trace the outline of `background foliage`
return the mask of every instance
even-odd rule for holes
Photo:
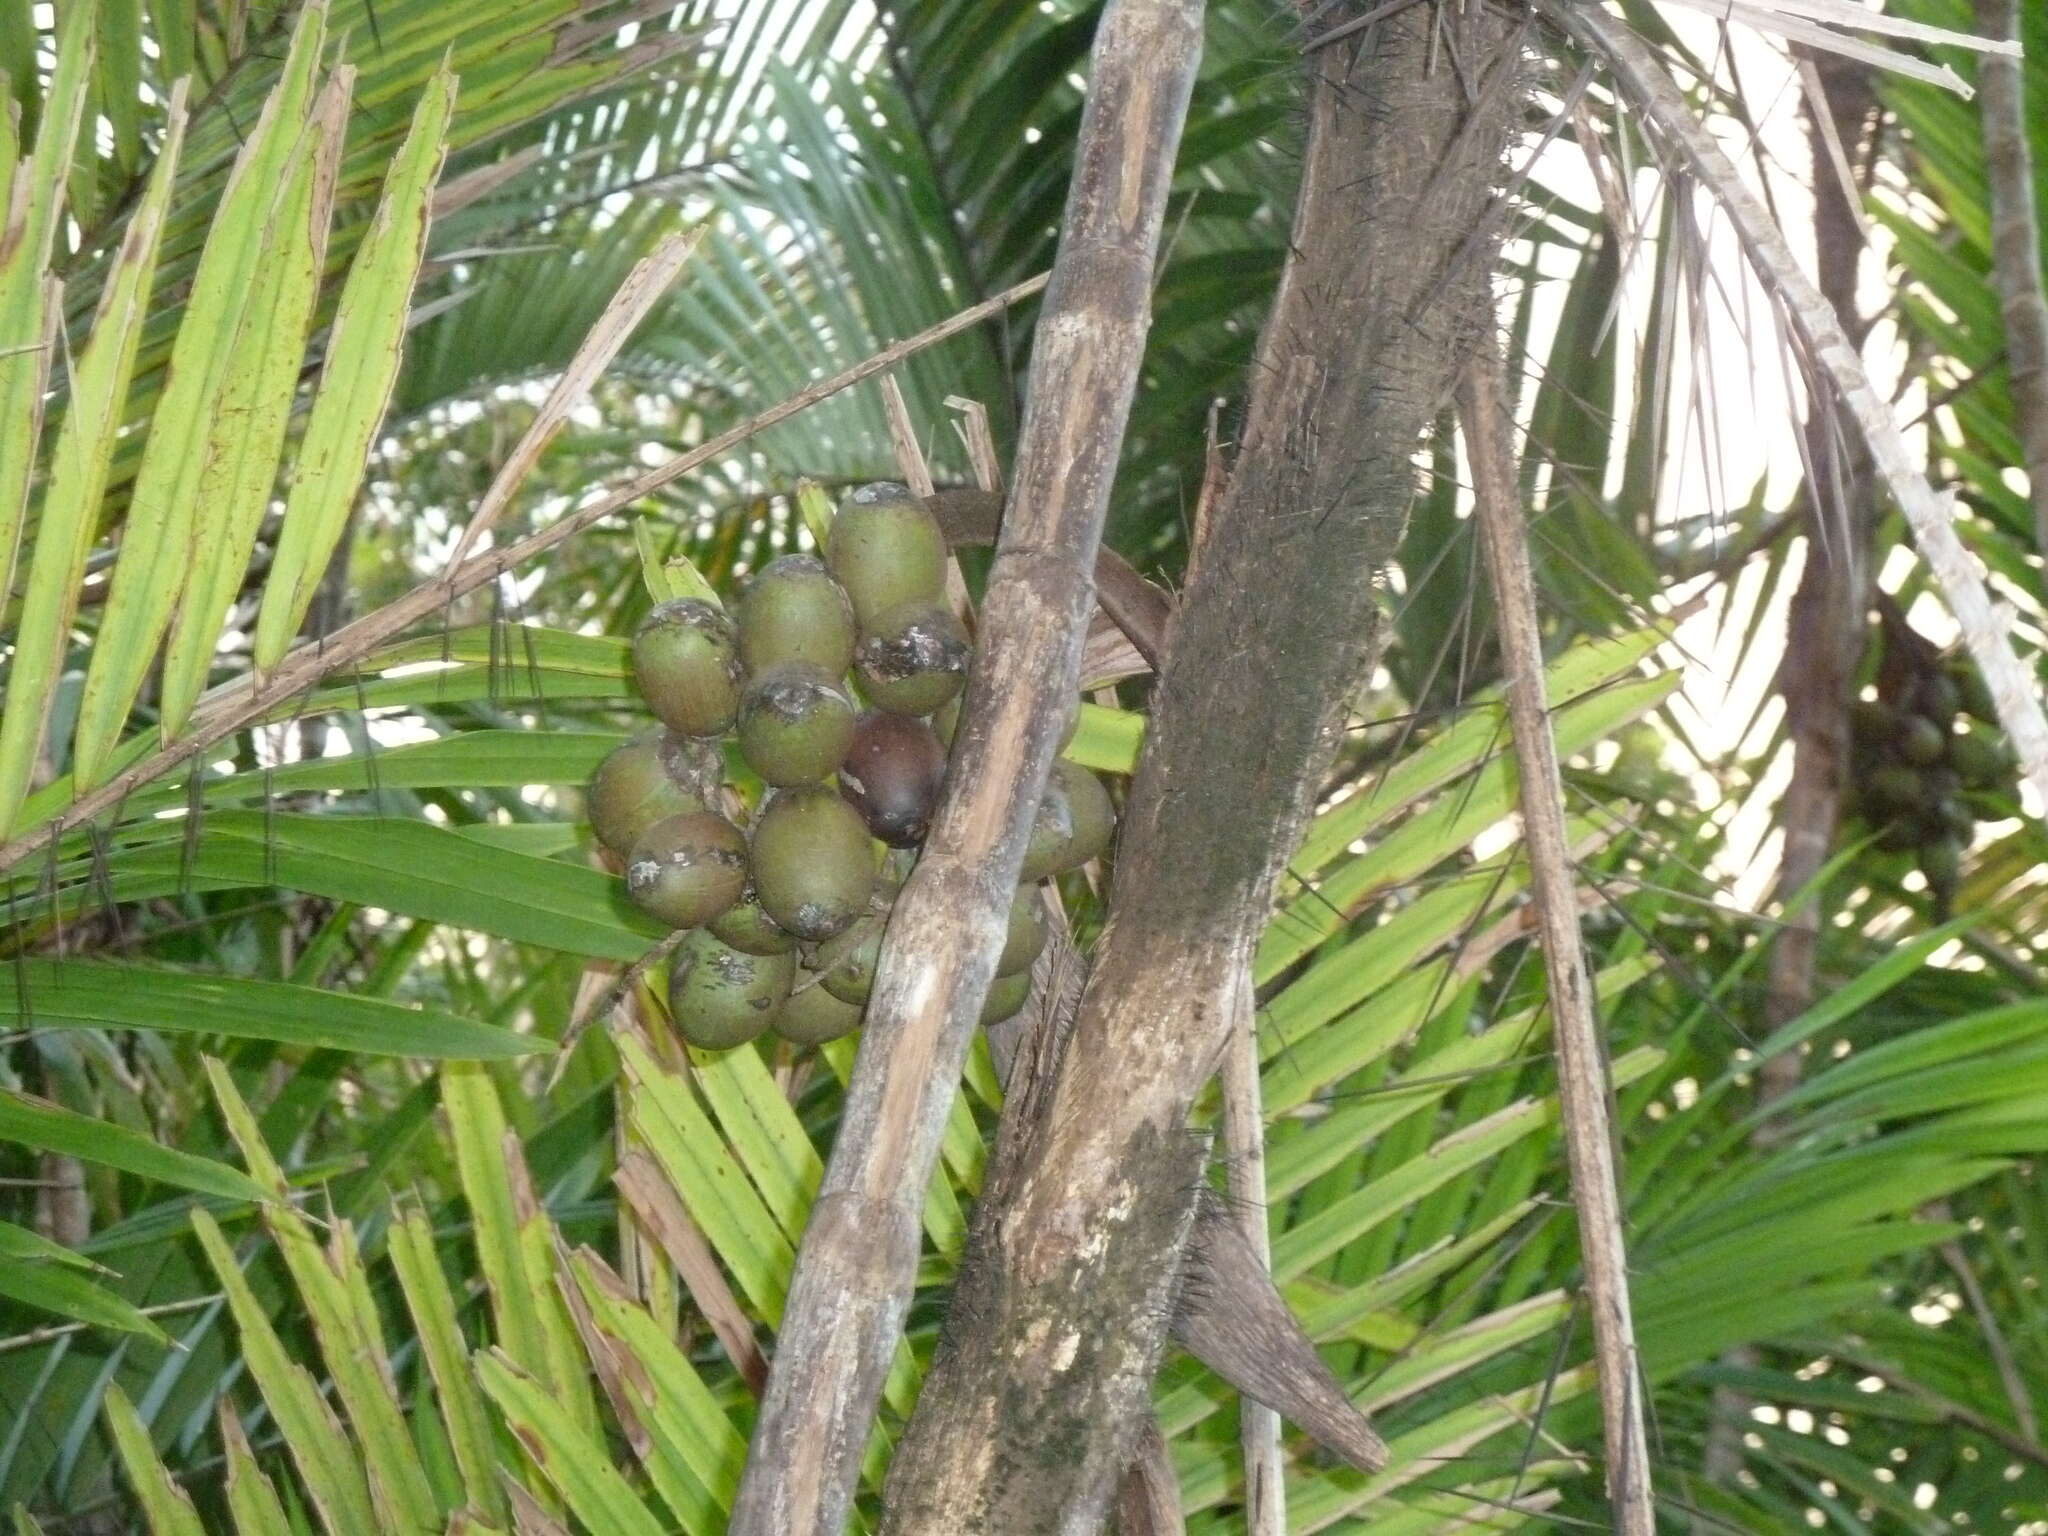
[[[719,1530],[745,1446],[754,1355],[770,1338],[851,1055],[687,1054],[662,1028],[658,988],[556,1060],[565,1027],[652,938],[595,860],[575,790],[634,719],[621,640],[647,605],[636,530],[725,583],[802,538],[791,492],[891,472],[879,395],[833,397],[485,590],[8,871],[0,1066],[0,1501],[27,1530]],[[704,232],[696,257],[498,525],[498,539],[1050,264],[1097,5],[908,0],[883,17],[851,0],[760,4],[102,1],[0,12],[0,58],[20,123],[0,165],[31,238],[0,259],[0,518],[17,508],[0,772],[20,834],[258,668],[441,571],[459,529],[631,265],[678,231]],[[2009,805],[1979,828],[1951,923],[1902,860],[1846,843],[1827,876],[1821,998],[1786,1030],[1761,1033],[1769,915],[1749,911],[1729,830],[1769,814],[1777,719],[1707,732],[1676,703],[1675,609],[1704,593],[1719,655],[1770,654],[1804,550],[1789,491],[1745,489],[1681,513],[1666,490],[1688,437],[1740,428],[1702,403],[1703,309],[1721,303],[1692,190],[1666,181],[1596,81],[1571,151],[1634,173],[1628,221],[1555,156],[1538,164],[1501,288],[1522,367],[1525,471],[1588,914],[1619,1101],[1641,1331],[1668,1519],[1712,1530],[2011,1531],[2048,1518],[2047,1345],[2039,826]],[[1295,1529],[1574,1529],[1605,1524],[1541,981],[1525,919],[1488,617],[1447,430],[1434,445],[1388,596],[1395,639],[1259,957],[1275,1270],[1397,1460],[1368,1481],[1289,1440]],[[1185,145],[1110,541],[1169,584],[1181,568],[1214,400],[1225,437],[1290,219],[1297,36],[1259,0],[1218,0]],[[1962,527],[2041,646],[2040,570],[2010,422],[1975,108],[1927,84],[1889,80],[1868,173],[1888,302],[1934,470],[1963,491]],[[982,401],[1006,446],[1029,359],[1030,303],[898,370],[941,481],[968,477],[948,395]],[[925,1288],[887,1397],[886,1432],[909,1408],[1000,1098],[978,1055],[926,1211]],[[1182,1359],[1157,1394],[1192,1530],[1233,1530],[1240,1482],[1231,1392]],[[1142,683],[1090,718],[1074,751],[1113,773],[1131,762]],[[1758,1140],[1750,1079],[1766,1056],[1808,1058],[1781,1134]],[[1740,1476],[1702,1479],[1716,1387],[1745,1396]],[[1885,585],[1937,637],[1941,622],[1891,520]],[[1064,897],[1083,941],[1101,916],[1095,887],[1070,879]],[[1967,27],[1962,0],[1914,0],[1893,10]],[[1538,130],[1579,66],[1555,58]],[[438,186],[424,247],[405,232]]]

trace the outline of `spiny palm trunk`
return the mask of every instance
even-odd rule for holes
[[[934,1365],[888,1479],[887,1533],[1088,1531],[1099,1525],[1131,1446],[1162,1350],[1207,1149],[1185,1124],[1191,1101],[1214,1069],[1230,1016],[1231,988],[1250,954],[1341,731],[1345,697],[1380,649],[1375,582],[1398,537],[1413,484],[1411,456],[1488,314],[1492,207],[1501,155],[1519,108],[1519,42],[1514,21],[1488,4],[1413,6],[1311,53],[1307,158],[1289,263],[1261,343],[1242,451],[1180,614],[1124,820],[1113,909],[1072,1032],[1045,1075],[1011,1099]],[[1326,31],[1372,7],[1318,7]]]

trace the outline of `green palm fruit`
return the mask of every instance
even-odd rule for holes
[[[1947,675],[1956,689],[1960,710],[1985,724],[1997,724],[1996,705],[1986,681],[1980,672],[1964,657],[1959,656],[1948,663]]]
[[[636,684],[654,714],[674,730],[693,737],[720,735],[731,726],[738,706],[742,682],[737,635],[732,620],[720,609],[700,599],[682,598],[660,603],[650,612],[635,634],[632,649]]]
[[[678,929],[700,927],[736,903],[747,881],[747,842],[740,829],[715,812],[701,811],[667,817],[648,828],[636,842],[626,862],[626,884],[629,897],[648,914]]]
[[[851,663],[855,636],[853,611],[845,593],[816,556],[795,554],[776,558],[752,578],[740,600],[738,614],[738,654],[749,674],[758,675],[787,662],[807,662],[834,679],[844,676]]]
[[[943,745],[949,749],[953,744],[963,706],[963,695],[957,694],[931,715],[930,722],[935,733]]]
[[[1074,836],[1061,869],[1075,868],[1096,858],[1109,849],[1117,828],[1115,807],[1102,781],[1091,771],[1064,759],[1055,759],[1049,778],[1062,782],[1072,811]]]
[[[1877,770],[1868,777],[1864,789],[1873,806],[1885,812],[1907,812],[1916,809],[1926,797],[1923,777],[1910,768],[1892,766]]]
[[[1959,799],[1947,798],[1940,802],[1937,809],[1937,823],[1944,834],[1967,844],[1974,832],[1976,821],[1975,813]]]
[[[600,764],[586,791],[586,812],[600,843],[624,857],[648,826],[669,816],[707,809],[706,786],[683,749],[685,740],[659,730],[638,737],[613,750]]]
[[[1999,787],[2010,779],[2016,768],[2016,760],[2005,742],[1999,737],[1987,733],[1975,731],[1952,738],[1948,745],[1949,762],[1964,785],[1976,789]]]
[[[751,857],[753,882],[763,908],[777,924],[804,942],[820,942],[842,932],[866,912],[878,877],[869,836],[857,813],[831,787],[803,786],[777,792],[755,823]]]
[[[750,953],[767,955],[790,952],[795,946],[795,937],[775,923],[761,906],[757,895],[749,885],[734,905],[707,924],[710,931],[723,942],[734,948]]]
[[[943,532],[923,503],[901,484],[884,482],[859,487],[842,503],[830,528],[826,565],[846,590],[859,623],[866,628],[880,615],[907,602],[935,603],[943,599],[947,548]]]
[[[945,750],[931,726],[915,718],[882,710],[864,711],[854,726],[852,743],[838,772],[839,792],[860,815],[872,836],[893,847],[914,847],[925,838],[943,781],[947,762]]]
[[[1945,913],[1959,885],[1962,845],[1956,839],[1944,837],[1924,843],[1919,850],[1918,861],[1931,893],[1934,897],[1938,911]]]
[[[1897,714],[1881,700],[1856,700],[1851,707],[1851,723],[1854,734],[1859,738],[1881,744],[1888,743],[1897,727]]]
[[[1026,884],[1017,891],[1009,914],[1006,940],[995,970],[998,977],[1006,977],[1029,969],[1043,949],[1048,937],[1048,925],[1041,893],[1037,886]]]
[[[756,675],[745,690],[738,713],[738,741],[745,760],[768,784],[782,786],[818,782],[839,767],[854,739],[856,711],[850,696],[833,675],[805,662],[788,662]]]
[[[883,709],[907,715],[928,715],[956,697],[964,683],[972,647],[963,625],[948,609],[937,603],[915,601],[888,610],[863,629],[854,655],[861,687],[871,702]]]
[[[1915,703],[1919,712],[1938,722],[1946,722],[1952,719],[1961,706],[1961,693],[1953,679],[1945,672],[1928,672],[1919,678],[1914,689]]]
[[[884,917],[874,913],[817,947],[811,956],[812,968],[822,976],[824,989],[846,1003],[864,1006],[870,997],[878,963],[884,929]]]
[[[1021,883],[1029,885],[1064,868],[1063,861],[1076,835],[1073,809],[1059,774],[1050,774],[1033,817],[1020,874]]]
[[[1905,762],[1918,766],[1928,766],[1942,760],[1950,739],[1947,732],[1933,720],[1918,714],[1904,717],[1900,723],[1894,745],[1898,754]]]
[[[775,1032],[784,1039],[800,1045],[815,1045],[839,1038],[859,1027],[865,1013],[862,1006],[845,1002],[829,993],[816,973],[799,968],[788,999],[773,1025]]]
[[[672,961],[668,991],[670,1012],[677,1029],[689,1043],[703,1049],[726,1049],[754,1039],[772,1025],[787,1002],[797,967],[795,954],[757,955],[733,949],[702,929],[687,939]]]
[[[992,984],[978,1019],[980,1026],[986,1027],[1009,1019],[1022,1010],[1030,997],[1032,981],[1030,971],[1026,969],[1011,975],[998,977]]]

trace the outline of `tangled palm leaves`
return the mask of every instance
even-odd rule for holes
[[[785,488],[886,470],[887,429],[875,399],[851,393],[658,493],[630,538],[600,528],[431,632],[382,647],[11,873],[0,1134],[6,1173],[53,1186],[0,1221],[0,1499],[47,1529],[131,1509],[154,1530],[720,1530],[758,1379],[851,1055],[679,1054],[652,985],[557,1064],[563,1028],[656,938],[588,859],[569,797],[629,723],[625,633],[646,602],[640,561],[684,552],[721,583],[803,538]],[[682,448],[1050,261],[1095,4],[747,7],[721,36],[717,71],[684,66],[718,8],[526,0],[482,18],[425,0],[149,8],[193,22],[138,47],[131,6],[66,7],[61,36],[0,13],[0,62],[24,110],[0,154],[35,235],[0,257],[0,378],[0,435],[0,525],[20,551],[0,777],[21,828],[177,730],[211,683],[275,663],[341,551],[360,602],[421,579],[535,407],[515,385],[559,372],[633,264],[687,227],[709,232],[691,271],[623,351],[602,415],[544,460],[526,498],[545,517],[654,443]],[[1661,285],[1626,370],[1612,322],[1642,231],[1534,186],[1513,331],[1533,335],[1541,284],[1569,273],[1544,366],[1530,370],[1525,468],[1557,655],[1550,678],[1620,1103],[1640,1330],[1669,1514],[1732,1529],[1928,1530],[1958,1512],[1985,1528],[2042,1514],[2037,1273],[2047,1262],[2031,912],[2039,831],[2024,827],[1975,852],[1957,928],[1928,932],[1915,897],[1842,860],[1823,1002],[1772,1040],[1753,1038],[1763,941],[1717,890],[1718,806],[1664,763],[1674,677],[1651,669],[1663,590],[1754,533],[1767,590],[1783,554],[1760,496],[1737,528],[1657,522],[1675,348],[1701,295],[1682,197],[1661,205]],[[1596,1425],[1521,861],[1498,831],[1515,797],[1447,433],[1400,559],[1395,645],[1258,958],[1271,1236],[1281,1286],[1396,1456],[1369,1480],[1289,1438],[1289,1507],[1296,1528],[1416,1531],[1597,1527]],[[1216,5],[1112,536],[1137,560],[1176,569],[1215,395],[1234,393],[1284,244],[1294,38],[1261,5]],[[1912,81],[1892,86],[1916,193],[1893,210],[1912,323],[1961,388],[1940,422],[1988,562],[2021,586],[2027,524],[2008,489],[1968,119]],[[977,1056],[926,1209],[925,1289],[891,1382],[869,1492],[929,1350],[1000,1093]],[[1026,357],[1029,311],[910,363],[901,379],[943,476],[965,474],[945,398],[980,399],[1005,439]],[[1242,1525],[1233,1393],[1193,1361],[1172,1362],[1157,1397],[1193,1529]],[[1714,1385],[1756,1402],[1742,1483],[1697,1479]],[[1748,1074],[1780,1050],[1810,1059],[1776,1144],[1752,1151]],[[1071,752],[1110,774],[1130,768],[1142,718],[1091,706]],[[1620,119],[1588,131],[1618,166],[1642,163],[1641,143]],[[1084,937],[1103,914],[1086,882],[1068,882],[1068,911]]]

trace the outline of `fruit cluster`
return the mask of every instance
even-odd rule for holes
[[[1998,806],[2016,793],[2014,757],[1997,729],[1993,704],[1982,678],[1964,657],[1944,661],[1918,636],[1904,631],[1887,644],[1880,662],[1876,697],[1852,706],[1853,809],[1878,832],[1877,845],[1890,852],[1913,852],[1939,909],[1946,911],[1958,886],[1962,853],[1969,845],[1977,821],[2009,814]]]
[[[861,1023],[894,893],[927,832],[948,764],[948,746],[971,654],[968,632],[945,602],[946,538],[924,504],[901,485],[884,482],[855,489],[830,522],[823,559],[800,553],[777,558],[752,577],[730,613],[710,597],[665,600],[651,611],[632,642],[636,685],[662,726],[612,751],[589,784],[586,807],[597,838],[623,859],[628,897],[657,921],[687,933],[670,962],[669,1007],[680,1033],[699,1048],[732,1048],[772,1029],[793,1043],[816,1044],[846,1034]],[[1023,1007],[1046,931],[1039,881],[1095,859],[1111,842],[1115,810],[1095,775],[1060,759],[1037,811],[984,1024],[1007,1018]],[[727,783],[729,737],[747,771]]]

